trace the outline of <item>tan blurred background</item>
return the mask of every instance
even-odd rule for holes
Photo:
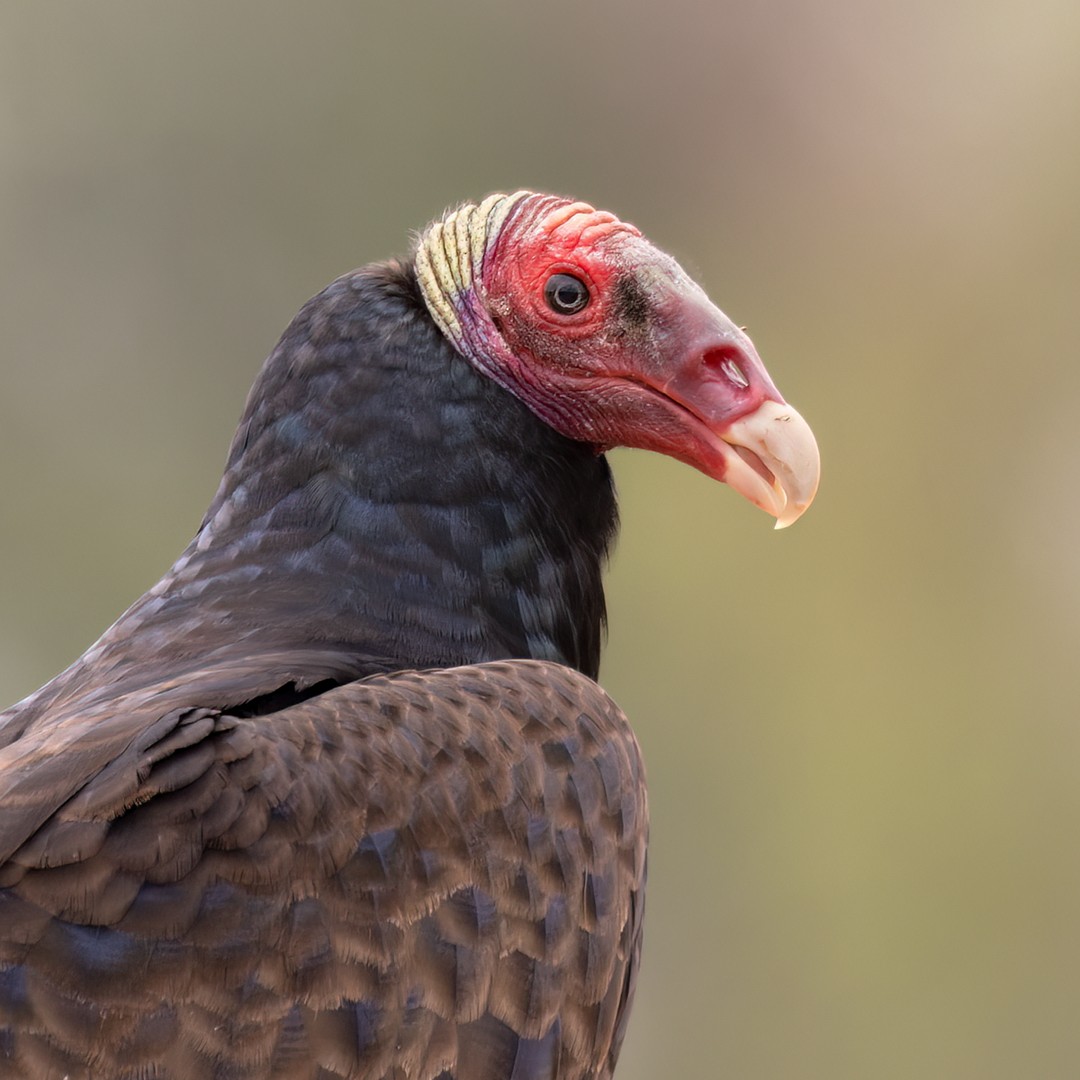
[[[99,3],[4,3],[0,23],[0,698],[16,700],[70,661],[171,562],[193,532],[214,489],[232,428],[258,364],[301,302],[337,273],[406,248],[408,233],[457,200],[520,185],[572,194],[615,210],[683,260],[728,314],[747,325],[778,384],[817,430],[825,466],[819,503],[787,534],[724,488],[667,459],[617,452],[625,531],[610,574],[611,635],[602,680],[633,717],[649,760],[654,820],[646,966],[619,1080],[732,1077],[742,1080],[1002,1080],[1080,1077],[1080,847],[1077,497],[1080,279],[1080,10],[1073,0],[709,4],[684,0],[564,3]]]

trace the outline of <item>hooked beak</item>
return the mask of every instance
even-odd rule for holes
[[[748,336],[702,295],[701,302],[684,305],[677,347],[670,350],[682,360],[664,376],[652,382],[653,388],[683,411],[686,443],[675,454],[715,479],[726,483],[755,505],[776,517],[776,529],[792,525],[813,502],[821,473],[819,451],[811,429],[800,414],[782,400]]]
[[[795,522],[810,505],[816,493],[820,474],[820,459],[817,444],[809,425],[795,409],[783,402],[767,399],[751,412],[732,422],[718,435],[733,451],[727,458],[722,480],[754,504],[777,518],[775,528],[784,528]]]

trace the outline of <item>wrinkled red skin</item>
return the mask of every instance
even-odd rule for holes
[[[583,204],[550,198],[525,201],[512,213],[483,261],[482,301],[506,348],[500,354],[501,381],[558,431],[603,449],[620,445],[659,451],[695,466],[716,479],[723,479],[726,458],[716,443],[731,423],[754,410],[766,399],[783,402],[747,336],[718,310],[672,258],[651,246],[635,228]],[[544,297],[545,283],[553,273],[573,274],[588,285],[591,301],[582,311],[568,316],[551,311]]]

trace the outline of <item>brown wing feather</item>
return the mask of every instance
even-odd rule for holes
[[[567,668],[528,660],[420,673],[401,673],[350,684],[278,713],[244,720],[202,708],[168,713],[155,724],[153,741],[129,737],[89,779],[0,866],[0,1056],[5,1076],[90,1078],[187,1077],[536,1080],[610,1077],[639,956],[647,813],[639,750],[623,715],[596,684]]]

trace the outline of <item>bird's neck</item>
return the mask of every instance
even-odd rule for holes
[[[617,522],[608,464],[591,447],[563,438],[459,356],[436,329],[423,306],[411,266],[385,263],[341,278],[307,304],[287,329],[252,390],[219,490],[195,539],[165,578],[125,616],[127,632],[147,623],[175,635],[175,648],[192,653],[248,647],[273,650],[324,645],[357,653],[361,670],[448,665],[511,657],[550,658],[596,675],[604,610],[600,571]]]

